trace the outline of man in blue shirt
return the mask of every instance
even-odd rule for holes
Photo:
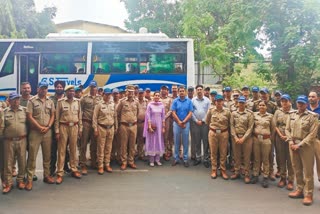
[[[307,108],[307,110],[311,111],[318,114],[318,118],[320,121],[320,112],[319,97],[318,93],[314,91],[311,91],[308,96],[309,104]],[[315,152],[316,166],[318,178],[319,182],[320,180],[320,141],[319,130],[318,132],[317,140],[315,143]]]
[[[173,102],[171,107],[172,113],[174,120],[173,126],[174,140],[174,162],[173,160],[172,166],[174,166],[179,163],[179,152],[180,140],[182,137],[183,151],[183,156],[184,166],[187,167],[189,166],[188,159],[189,137],[190,123],[189,121],[192,115],[193,109],[192,101],[188,98],[186,96],[186,92],[184,86],[180,86],[178,91],[179,95]]]

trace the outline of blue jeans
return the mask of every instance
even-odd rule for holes
[[[184,125],[186,125],[186,128],[181,128],[175,121],[173,124],[174,143],[174,159],[177,161],[179,161],[179,157],[180,141],[182,137],[183,153],[183,158],[184,162],[188,161],[188,157],[189,141],[189,137],[190,123],[188,122]]]

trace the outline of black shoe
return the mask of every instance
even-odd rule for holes
[[[208,161],[206,161],[203,163],[206,168],[209,168],[210,165]]]
[[[256,184],[258,181],[258,176],[252,176],[251,180],[251,184]]]
[[[38,179],[39,178],[35,175],[33,175],[33,181],[37,181]]]
[[[201,160],[196,160],[193,162],[193,166],[196,166],[200,164],[201,162]]]
[[[188,161],[185,161],[184,164],[185,167],[189,167],[189,165]]]
[[[267,177],[265,178],[264,176],[262,183],[262,187],[264,188],[268,188],[268,178]]]
[[[175,165],[179,164],[179,161],[174,160],[174,162],[173,160],[171,165],[173,166],[177,166]]]

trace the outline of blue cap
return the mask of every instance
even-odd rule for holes
[[[166,88],[164,89],[168,89],[170,88],[166,85],[162,85],[161,88],[161,89]]]
[[[260,90],[260,94],[262,92],[268,94],[269,92],[270,91],[266,88],[261,88]]]
[[[224,100],[223,96],[219,94],[218,93],[215,97],[215,100]]]
[[[5,96],[0,96],[0,101],[6,101],[7,97]]]
[[[217,91],[213,90],[209,93],[212,95],[217,95]]]
[[[224,91],[232,91],[232,88],[228,86],[224,88]]]
[[[144,93],[144,90],[141,88],[139,88],[138,91],[138,93]]]
[[[109,88],[105,88],[103,92],[105,93],[103,94],[111,94],[112,92],[113,91]]]
[[[38,86],[39,88],[44,87],[48,88],[48,83],[44,81],[40,81],[42,82],[39,82]]]
[[[243,86],[241,90],[248,89],[249,89],[249,86],[245,85],[246,86]]]
[[[82,88],[78,86],[75,86],[74,90],[77,91],[82,91]]]
[[[112,91],[112,93],[119,93],[119,89],[118,88],[114,88]]]
[[[151,89],[150,88],[146,88],[145,91],[151,91]]]
[[[291,100],[291,99],[290,95],[286,94],[283,94],[281,97],[281,99]]]
[[[21,94],[19,94],[15,92],[11,92],[9,95],[9,100],[13,100],[14,99],[22,97],[19,95]]]
[[[276,90],[274,93],[274,95],[279,94],[281,97],[282,94],[280,90]]]
[[[238,98],[238,102],[242,103],[246,103],[246,98],[243,96],[241,96]]]
[[[125,92],[121,87],[119,90],[119,93],[121,93]]]
[[[307,104],[308,102],[308,97],[304,95],[299,95],[296,101],[298,104],[299,102],[302,103]]]
[[[259,92],[259,87],[255,86],[253,86],[251,90],[253,91],[251,92]]]
[[[97,87],[97,82],[93,80],[92,80],[89,85],[89,87]]]

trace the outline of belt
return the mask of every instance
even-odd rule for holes
[[[87,119],[83,119],[81,120],[88,123],[92,123],[92,120]]]
[[[27,137],[27,135],[22,135],[24,136],[14,137],[8,137],[4,138],[7,140],[14,141],[19,141]]]
[[[216,129],[210,128],[210,130],[212,130],[214,132],[219,134],[224,132],[228,131],[228,128],[224,129]]]
[[[137,124],[137,122],[129,123],[125,122],[121,122],[121,124],[129,127],[133,126]]]
[[[98,124],[100,126],[106,129],[110,129],[114,126],[112,125],[110,125]]]
[[[78,122],[60,122],[61,125],[70,126],[70,127],[78,125]]]
[[[138,120],[137,123],[144,123],[146,121],[144,120]]]
[[[259,139],[269,139],[270,137],[270,135],[262,135],[254,133],[254,136],[258,138]]]

